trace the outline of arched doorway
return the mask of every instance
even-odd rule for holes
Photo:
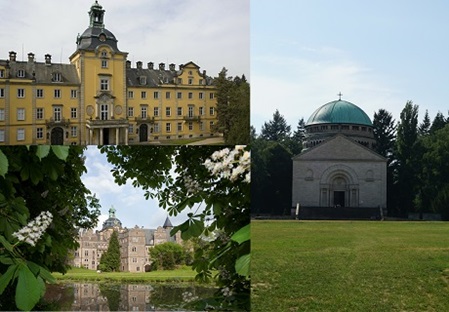
[[[333,206],[336,207],[344,207],[346,206],[347,194],[346,196],[347,187],[347,183],[346,179],[342,176],[337,176],[332,180],[333,200]]]
[[[60,127],[56,127],[51,130],[51,145],[63,145],[64,143],[64,130]]]
[[[139,128],[139,138],[140,142],[147,142],[148,140],[148,126],[146,124],[142,124]]]
[[[144,267],[145,272],[150,272],[151,270],[151,265],[150,264],[146,264]]]

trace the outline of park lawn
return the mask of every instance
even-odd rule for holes
[[[252,293],[251,302],[253,311],[449,311],[449,223],[439,222],[314,221],[290,221],[251,221],[252,257],[251,269],[252,275]]]
[[[98,273],[95,271],[82,268],[74,268],[70,270],[65,274],[57,273],[53,273],[53,276],[59,281],[94,281],[117,282],[193,282],[196,274],[197,273],[190,268],[192,267],[184,266],[174,270],[161,270],[149,272],[106,272]]]

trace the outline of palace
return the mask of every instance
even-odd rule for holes
[[[292,205],[294,215],[298,209],[300,219],[361,219],[382,218],[386,204],[386,159],[374,151],[375,141],[372,122],[363,110],[352,103],[341,99],[340,93],[340,99],[321,106],[312,114],[305,125],[306,135],[303,152],[293,158]]]
[[[21,144],[93,144],[97,145],[110,144],[135,144],[163,140],[184,139],[220,135],[213,130],[217,120],[215,89],[212,78],[206,75],[206,71],[200,71],[200,67],[192,61],[180,65],[160,63],[156,65],[150,61],[144,69],[143,62],[137,61],[135,69],[127,58],[128,53],[119,50],[116,37],[104,25],[104,10],[96,1],[89,10],[90,26],[76,39],[77,49],[70,57],[70,64],[53,63],[51,55],[45,55],[45,62],[36,62],[34,53],[28,53],[28,61],[17,61],[17,52],[9,51],[9,59],[0,60],[0,144],[10,145]]]
[[[80,246],[74,253],[74,258],[71,264],[75,267],[82,267],[97,271],[101,256],[107,249],[109,244],[109,240],[114,230],[118,232],[120,246],[121,262],[120,269],[124,272],[136,272],[149,271],[151,263],[149,252],[150,248],[162,243],[169,242],[182,243],[180,232],[173,236],[169,235],[173,227],[168,217],[163,226],[160,226],[156,229],[148,229],[136,226],[133,228],[123,228],[121,222],[115,215],[116,210],[112,206],[109,212],[109,218],[104,222],[100,231],[88,230],[80,232],[78,241]]]

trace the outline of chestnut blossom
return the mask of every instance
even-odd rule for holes
[[[193,180],[190,176],[186,175],[185,177],[184,175],[184,183],[188,193],[193,194],[198,193],[196,192],[200,191],[200,185],[197,181]]]
[[[36,218],[28,223],[28,224],[18,231],[11,234],[19,240],[19,241],[27,243],[34,246],[48,227],[52,221],[53,217],[51,213],[47,211],[43,211]]]
[[[228,179],[232,181],[236,181],[241,177],[245,183],[250,183],[250,152],[244,150],[245,146],[241,145],[237,145],[233,150],[227,148],[217,151],[212,154],[210,159],[206,159],[206,160],[203,164],[211,173],[213,175],[219,177]]]

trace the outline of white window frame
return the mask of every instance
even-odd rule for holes
[[[4,129],[0,129],[0,142],[5,142],[5,131]]]
[[[43,120],[44,118],[44,108],[36,108],[36,119],[39,120]]]
[[[177,110],[177,116],[182,116],[183,114],[183,112],[182,107],[178,107]]]
[[[204,93],[203,92],[199,92],[199,99],[204,99]]]
[[[166,128],[165,128],[167,133],[171,133],[171,123],[169,122],[166,123]]]
[[[55,89],[54,92],[54,98],[61,98],[61,89]]]
[[[200,116],[204,116],[204,107],[200,106],[202,107],[199,107],[199,114]]]
[[[36,92],[36,98],[44,98],[44,89],[37,89]]]
[[[130,99],[134,98],[134,91],[128,91],[128,98]]]
[[[188,99],[193,99],[193,92],[189,92],[188,95]]]
[[[72,107],[71,110],[71,119],[76,119],[78,114],[77,113],[77,109],[76,107]]]
[[[109,105],[107,104],[100,104],[100,120],[109,120]]]
[[[160,126],[159,122],[156,122],[154,125],[154,131],[155,133],[159,133],[160,131]]]
[[[210,106],[209,111],[210,116],[215,116],[215,107],[211,107]]]
[[[0,108],[0,121],[5,121],[5,110],[4,108]]]
[[[159,91],[154,91],[154,95],[153,93],[154,99],[159,99]]]
[[[25,98],[25,89],[23,88],[18,88],[17,91],[17,98]]]
[[[71,98],[77,98],[78,96],[78,92],[77,91],[79,90],[73,89],[71,91]]]
[[[141,106],[141,118],[146,118],[148,117],[148,113],[147,106]]]
[[[53,106],[53,118],[55,122],[60,122],[62,119],[62,106]]]
[[[71,126],[71,137],[73,138],[78,137],[78,127],[76,126]]]
[[[102,59],[101,62],[101,68],[108,68],[108,60]]]
[[[5,78],[5,70],[4,69],[0,69],[0,78]]]
[[[215,98],[215,93],[211,92],[209,96],[209,97],[211,100]]]
[[[183,131],[183,123],[182,122],[178,122],[177,125],[178,132],[179,131]]]
[[[24,78],[25,76],[25,70],[23,69],[19,69],[17,72],[17,77],[20,78]]]
[[[5,89],[4,88],[0,88],[0,98],[4,98],[5,96]]]
[[[128,107],[128,109],[127,116],[130,117],[134,117],[134,107]]]
[[[25,121],[26,117],[25,112],[25,108],[17,108],[17,120],[20,121]]]
[[[110,89],[110,80],[107,78],[101,78],[100,81],[100,91],[109,91]]]
[[[43,139],[44,137],[44,131],[43,127],[38,127],[36,130],[36,139]]]
[[[188,117],[194,117],[194,106],[189,106],[188,109]]]
[[[159,107],[154,107],[153,113],[155,117],[158,117],[159,115]]]
[[[188,127],[189,131],[193,131],[193,122],[188,122]]]
[[[165,115],[168,117],[172,116],[171,115],[171,107],[166,107]]]
[[[176,98],[178,99],[182,99],[182,92],[177,92]]]
[[[24,128],[20,128],[18,129],[17,130],[17,141],[24,141],[25,139],[25,130]]]
[[[171,97],[171,93],[172,92],[168,91],[166,93],[166,99],[170,99]]]

